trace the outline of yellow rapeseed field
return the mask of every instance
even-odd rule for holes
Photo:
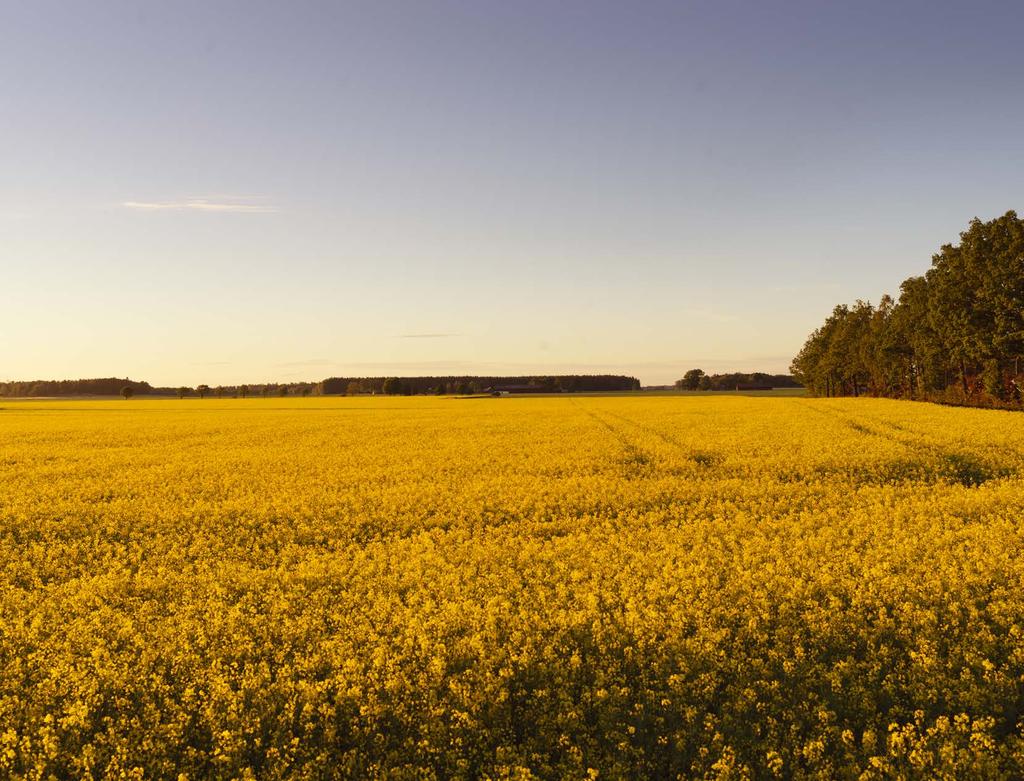
[[[566,397],[518,399],[330,398],[0,403],[0,778],[438,778],[998,778],[1024,775],[1024,415],[882,400],[721,397]]]

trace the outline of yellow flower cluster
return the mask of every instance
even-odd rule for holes
[[[5,402],[0,412],[0,778],[417,778],[998,778],[1024,775],[1024,415],[903,402],[728,396],[498,399],[346,398],[85,402]]]

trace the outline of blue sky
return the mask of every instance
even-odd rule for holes
[[[689,368],[782,370],[835,303],[896,291],[902,278],[925,271],[939,245],[954,240],[970,219],[1024,209],[1024,6],[1018,3],[304,2],[0,2],[0,379],[125,375],[161,384],[317,379],[331,375],[612,371],[636,374],[646,383],[671,382]]]

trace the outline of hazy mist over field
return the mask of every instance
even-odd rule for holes
[[[855,3],[538,3],[1,2],[0,7],[0,160],[0,266],[2,281],[0,379],[130,376],[161,384],[309,379],[335,375],[627,373],[647,383],[672,382],[687,369],[784,371],[805,338],[837,301],[876,297],[919,269],[975,215],[988,219],[1018,204],[1024,172],[1024,112],[1020,9],[1013,4]]]

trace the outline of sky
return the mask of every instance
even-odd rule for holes
[[[0,0],[0,380],[120,376],[165,385],[309,380],[352,375],[627,373],[647,384],[671,383],[687,369],[781,371],[835,304],[893,293],[974,218],[1024,210],[1024,5],[1018,2],[684,2],[520,1],[300,2],[62,2]]]

